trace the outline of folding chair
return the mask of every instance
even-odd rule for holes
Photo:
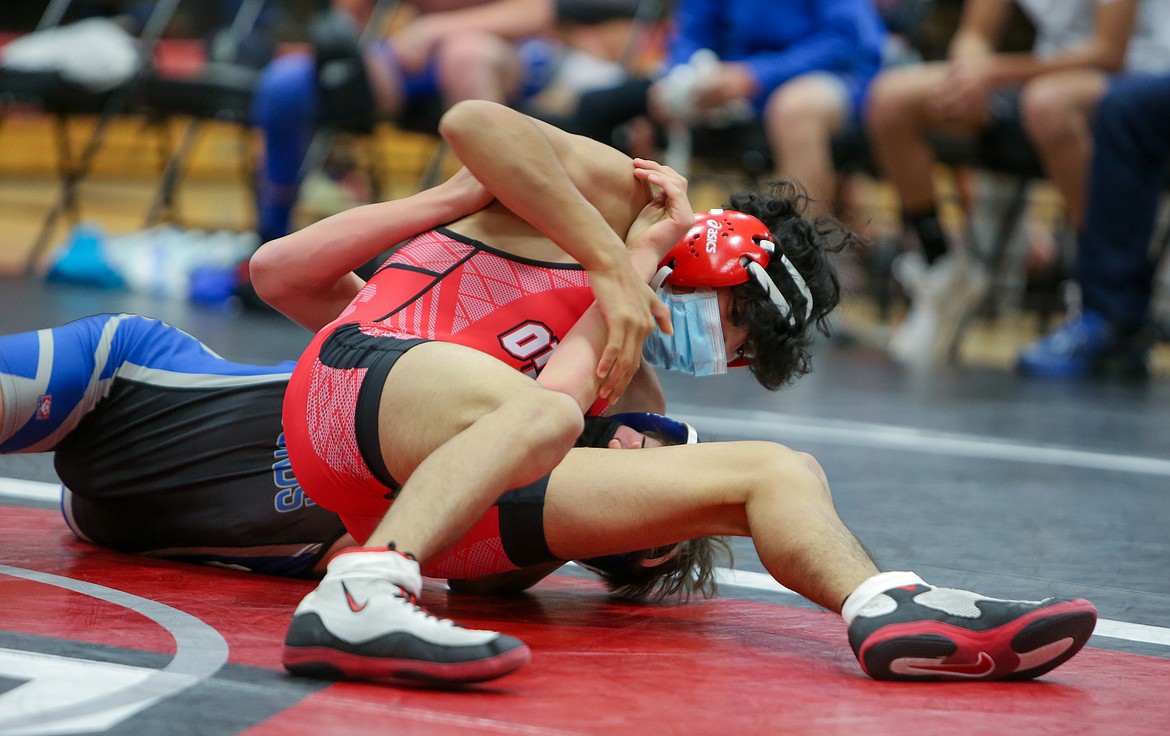
[[[166,157],[155,193],[144,222],[144,227],[152,227],[161,221],[176,222],[179,218],[176,200],[177,191],[205,124],[212,121],[232,123],[240,127],[242,174],[249,191],[255,188],[253,157],[248,144],[248,134],[253,96],[261,71],[255,62],[248,64],[240,63],[240,47],[254,30],[268,0],[243,0],[230,25],[217,35],[209,62],[194,76],[172,76],[153,70],[143,81],[137,105],[162,138],[166,140],[170,118],[177,116],[188,118],[176,146],[166,145]]]
[[[0,67],[0,101],[36,107],[53,116],[55,136],[58,148],[59,194],[45,217],[27,258],[25,272],[29,275],[34,273],[60,219],[66,217],[75,224],[79,218],[78,186],[89,173],[110,125],[116,117],[127,110],[152,62],[155,47],[180,0],[157,0],[137,38],[137,55],[134,73],[128,80],[108,90],[94,91],[74,83],[57,71],[31,71]],[[68,121],[72,116],[95,115],[99,118],[79,154],[74,155],[68,134]],[[71,0],[51,0],[37,26],[39,32],[58,27],[68,11]]]
[[[339,136],[343,134],[353,134],[372,140],[377,122],[372,113],[338,118],[322,118],[302,162],[297,180],[303,182],[309,174],[320,169],[333,149]],[[374,42],[387,20],[400,4],[398,0],[377,0],[369,20],[354,41],[359,51]],[[372,196],[376,201],[382,199],[382,171],[376,154],[367,155],[366,175],[370,183]],[[336,32],[339,26],[335,18],[329,16],[340,11],[324,10],[314,20],[311,35],[319,29],[328,29],[331,33]],[[361,58],[354,60],[339,60],[335,63],[361,63]],[[433,160],[428,166],[427,178],[432,175],[430,169],[438,164]]]

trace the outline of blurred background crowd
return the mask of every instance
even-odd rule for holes
[[[8,4],[0,20],[0,272],[104,288],[150,291],[221,310],[264,308],[248,289],[246,259],[260,243],[362,202],[406,196],[451,174],[453,163],[434,131],[443,109],[462,99],[492,99],[635,155],[663,160],[690,176],[695,209],[717,207],[729,191],[783,177],[807,190],[814,213],[838,218],[865,237],[865,248],[839,257],[848,297],[837,334],[872,343],[910,370],[981,361],[1046,379],[1105,375],[1131,381],[1167,371],[1163,347],[1170,333],[1170,298],[1161,258],[1170,234],[1163,207],[1170,174],[1170,0],[258,0],[33,0]]]

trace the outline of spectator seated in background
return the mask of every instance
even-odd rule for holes
[[[1170,68],[1170,3],[1165,0],[1015,0],[1037,30],[1031,53],[996,53],[996,42],[1009,17],[1010,0],[971,0],[964,5],[960,25],[950,44],[947,61],[887,69],[875,80],[865,118],[877,165],[899,195],[905,230],[919,240],[922,254],[907,255],[893,269],[911,298],[911,310],[890,341],[890,352],[899,362],[926,367],[947,360],[957,339],[959,327],[986,294],[989,278],[967,254],[950,247],[938,217],[932,175],[935,160],[929,136],[938,131],[974,135],[997,121],[1019,121],[1037,152],[1046,173],[1063,197],[1070,226],[1080,226],[1085,173],[1090,149],[1089,118],[1111,74],[1121,71],[1145,71]]]
[[[1057,330],[1025,348],[1019,359],[1019,369],[1026,374],[1047,377],[1084,377],[1096,374],[1143,376],[1148,372],[1150,306],[1159,253],[1151,254],[1150,243],[1160,201],[1165,190],[1170,157],[1170,74],[1154,75],[1127,75],[1114,80],[1099,104],[1093,120],[1094,147],[1086,190],[1085,219],[1077,240],[1077,279],[1081,294],[1081,309]]]
[[[665,32],[663,3],[656,0],[556,0],[555,45],[550,46],[551,66],[547,85],[538,95],[523,102],[520,107],[527,113],[540,117],[569,115],[582,94],[596,90],[619,87],[630,75],[644,73],[648,65],[656,63],[661,37]]]
[[[830,144],[832,137],[858,119],[871,79],[880,66],[886,34],[875,7],[867,0],[820,0],[816,2],[789,0],[678,0],[673,14],[675,31],[669,40],[663,73],[655,78],[634,79],[617,87],[583,95],[575,115],[553,121],[567,129],[608,143],[614,140],[614,129],[647,114],[660,126],[677,129],[755,119],[763,123],[779,176],[800,182],[811,196],[814,214],[830,211],[835,184]]]
[[[415,0],[402,4],[414,14],[388,37],[363,48],[358,46],[356,29],[370,22],[374,0],[333,0],[334,12],[315,19],[313,32],[316,58],[309,54],[291,54],[278,59],[266,68],[256,92],[252,121],[263,131],[265,150],[259,190],[258,227],[262,242],[287,234],[300,183],[302,164],[315,128],[321,122],[369,130],[377,120],[399,120],[413,107],[433,102],[441,108],[463,99],[482,99],[512,103],[540,89],[544,55],[539,46],[526,43],[550,28],[554,15],[554,0]]]

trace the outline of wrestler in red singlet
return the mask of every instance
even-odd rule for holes
[[[297,364],[286,394],[283,420],[293,469],[303,488],[319,505],[339,513],[358,542],[363,543],[385,513],[402,482],[390,476],[381,456],[377,424],[381,390],[396,359],[412,346],[431,340],[451,342],[480,350],[535,378],[556,346],[594,300],[587,272],[577,264],[539,262],[514,256],[443,228],[417,235],[393,253],[339,317],[319,332]],[[499,543],[494,509],[463,540],[464,544],[490,538]],[[438,559],[423,573],[440,577],[456,576],[448,568],[440,575]],[[462,574],[499,571],[490,564],[487,569],[461,570]]]

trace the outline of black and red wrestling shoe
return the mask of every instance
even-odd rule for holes
[[[962,590],[915,584],[891,588],[869,600],[858,612],[849,627],[849,641],[864,671],[874,679],[903,681],[972,680],[1023,680],[1043,675],[1070,659],[1087,643],[1095,627],[1098,613],[1088,600],[1048,598],[1040,601],[1007,600],[997,599]]]

